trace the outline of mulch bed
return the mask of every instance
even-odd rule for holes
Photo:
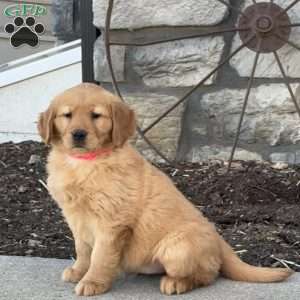
[[[226,165],[221,161],[210,161],[205,163],[195,164],[181,164],[179,170],[163,165],[158,166],[171,177],[177,186],[211,221],[215,222],[219,231],[245,261],[256,265],[269,266],[278,266],[287,265],[300,272],[300,170],[290,168],[278,169],[268,163],[260,164],[252,162],[235,162],[229,174],[226,174]],[[75,257],[72,236],[61,215],[60,211],[49,195],[43,184],[46,180],[45,167],[46,157],[48,149],[40,143],[32,142],[26,142],[18,144],[8,143],[0,144],[0,255],[18,255],[63,258]]]

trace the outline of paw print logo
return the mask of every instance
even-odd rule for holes
[[[10,38],[11,44],[14,47],[18,47],[24,44],[26,44],[32,47],[34,47],[38,45],[39,41],[39,35],[43,34],[45,30],[44,24],[38,23],[36,24],[34,17],[28,16],[25,21],[22,17],[17,17],[15,18],[13,23],[7,23],[4,29],[6,33],[12,34]]]

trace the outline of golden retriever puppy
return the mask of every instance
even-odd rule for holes
[[[74,236],[77,257],[75,263],[63,271],[62,280],[77,283],[75,290],[77,295],[89,296],[103,293],[109,290],[114,280],[120,271],[141,273],[163,273],[160,284],[161,292],[168,295],[184,293],[194,288],[211,284],[220,273],[226,277],[234,280],[253,282],[269,282],[282,281],[292,274],[291,270],[254,267],[242,262],[227,243],[219,236],[214,227],[176,188],[168,177],[145,160],[127,141],[134,134],[136,125],[133,111],[116,97],[101,87],[91,84],[81,84],[64,92],[56,97],[45,112],[41,113],[38,124],[39,133],[44,141],[52,146],[47,165],[49,190],[52,196],[59,205]]]

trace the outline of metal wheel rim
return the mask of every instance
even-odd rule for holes
[[[231,53],[182,97],[174,104],[154,121],[144,129],[137,127],[137,132],[145,141],[151,149],[169,164],[176,167],[176,163],[172,162],[146,137],[146,133],[150,130],[172,111],[187,99],[195,91],[234,57],[238,53],[246,47],[251,50],[256,52],[247,88],[244,99],[243,106],[240,116],[232,150],[229,158],[228,167],[228,171],[230,170],[239,139],[244,117],[246,110],[258,63],[258,60],[261,53],[272,53],[281,72],[282,79],[288,90],[300,118],[300,108],[290,84],[283,65],[277,52],[282,47],[287,44],[295,49],[300,50],[300,46],[289,39],[291,28],[296,27],[300,27],[300,23],[291,23],[288,16],[288,11],[297,4],[300,0],[295,0],[286,7],[282,8],[273,1],[256,3],[256,0],[252,0],[252,5],[248,6],[242,11],[223,0],[216,0],[239,14],[238,25],[231,28],[225,28],[220,30],[203,33],[186,35],[174,38],[162,39],[146,42],[135,42],[127,43],[116,41],[111,41],[110,36],[111,20],[114,4],[114,0],[109,0],[105,24],[105,30],[104,35],[107,61],[111,76],[114,90],[121,100],[125,102],[117,82],[112,64],[111,51],[110,47],[114,45],[135,46],[145,46],[185,39],[231,32],[238,32],[242,43],[240,46]],[[252,13],[256,19],[255,22],[249,22]],[[268,43],[265,42],[268,38]]]

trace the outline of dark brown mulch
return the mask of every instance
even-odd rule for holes
[[[235,162],[230,173],[226,174],[226,168],[221,161],[211,161],[203,164],[182,164],[180,170],[161,165],[160,168],[170,175],[177,186],[211,221],[215,222],[220,232],[245,261],[257,265],[272,266],[278,266],[286,263],[295,270],[300,270],[295,264],[300,265],[300,171],[293,169],[278,170],[267,164],[259,164],[251,162]],[[41,144],[33,142],[25,142],[18,144],[8,143],[0,145],[0,255],[20,255],[63,258],[74,257],[74,253],[72,236],[57,206],[50,198],[46,189],[43,185],[45,181],[45,163],[47,151],[46,147]]]

